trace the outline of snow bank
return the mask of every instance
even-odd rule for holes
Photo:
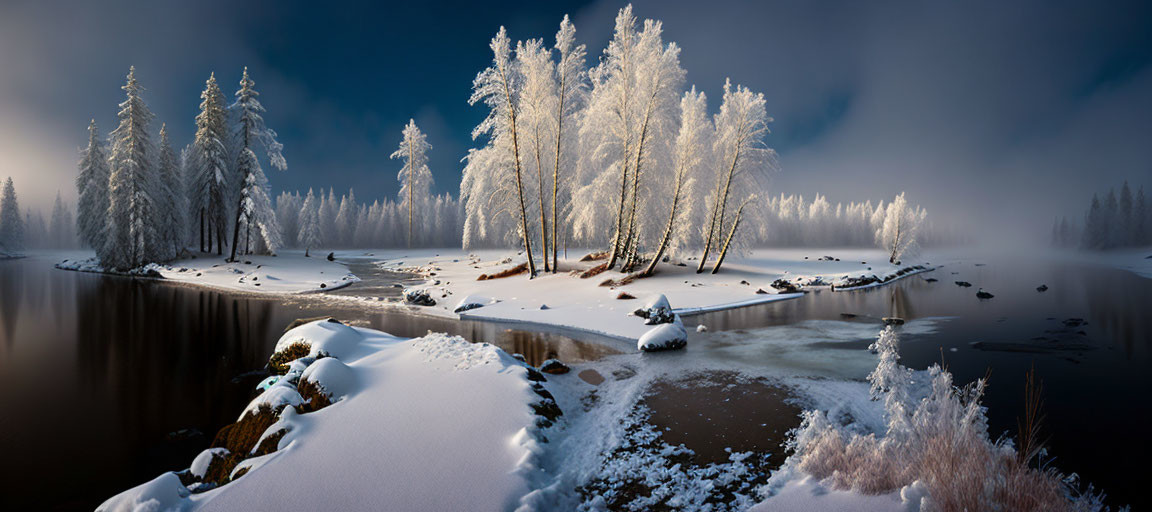
[[[208,255],[178,260],[165,264],[151,264],[124,272],[113,271],[104,268],[96,258],[71,258],[56,264],[57,269],[157,278],[221,290],[271,294],[290,294],[333,290],[349,285],[360,280],[341,264],[317,257],[311,258],[298,251],[285,251],[276,256],[245,255],[237,262],[226,262],[223,256]]]
[[[181,482],[176,473],[168,472],[149,482],[120,494],[106,501],[97,508],[97,512],[176,512],[188,510],[191,504],[189,499],[190,491]]]
[[[297,413],[299,394],[286,376],[252,402],[282,405],[283,411],[260,439],[281,434],[276,451],[241,461],[232,471],[232,482],[199,493],[190,493],[173,472],[117,496],[106,503],[106,510],[130,510],[139,505],[155,503],[175,510],[505,510],[513,508],[547,476],[540,468],[544,439],[541,431],[561,414],[542,384],[530,382],[526,366],[495,346],[470,343],[458,337],[434,334],[411,340],[324,320],[295,327],[277,342],[278,350],[299,341],[329,352],[333,357],[296,359],[292,371],[306,364],[298,379],[318,383],[326,391],[346,398],[314,412]],[[207,451],[195,460],[189,473],[204,475],[212,455]],[[550,408],[555,412],[548,421],[538,410]]]

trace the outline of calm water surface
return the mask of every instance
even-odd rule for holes
[[[396,310],[383,311],[296,298],[288,300],[232,295],[156,282],[52,270],[55,257],[0,262],[0,444],[7,462],[0,465],[0,510],[91,509],[115,493],[173,469],[184,468],[222,426],[233,421],[251,397],[273,345],[289,321],[328,314],[403,336],[418,336],[432,330],[495,343],[536,363],[552,355],[568,361],[592,360],[615,352],[586,334],[525,332],[499,324],[419,317]],[[989,259],[984,266],[956,264],[867,291],[811,294],[801,299],[685,318],[688,327],[702,322],[712,330],[732,330],[755,338],[759,329],[811,320],[836,320],[877,323],[882,316],[941,317],[933,333],[905,335],[900,350],[905,364],[918,368],[943,360],[961,383],[990,374],[987,399],[992,435],[1013,431],[1020,412],[1025,372],[1033,366],[1044,383],[1048,431],[1056,465],[1106,489],[1114,502],[1145,508],[1140,467],[1150,454],[1145,430],[1150,420],[1149,365],[1152,361],[1152,281],[1124,271],[1070,263]],[[340,293],[394,298],[408,275],[380,274]],[[837,349],[864,351],[871,339],[836,344]],[[974,297],[979,286],[996,295],[984,302]],[[1069,328],[1062,321],[1082,317],[1088,324]],[[971,281],[973,288],[956,287],[955,280]],[[708,350],[704,343],[690,346],[688,350]],[[1043,294],[1034,289],[1041,283],[1051,288]],[[703,389],[697,402],[711,400]]]

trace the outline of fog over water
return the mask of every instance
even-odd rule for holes
[[[780,152],[782,169],[774,183],[775,193],[827,194],[832,202],[887,198],[904,189],[912,202],[925,205],[936,223],[957,223],[985,241],[1023,243],[1041,241],[1055,215],[1081,216],[1092,194],[1127,181],[1152,189],[1152,153],[1146,150],[1152,127],[1152,5],[1140,2],[1053,4],[1039,1],[940,3],[637,2],[637,15],[663,20],[666,39],[680,44],[688,81],[706,92],[715,110],[725,77],[765,93],[774,121],[769,143]],[[280,133],[290,170],[270,176],[274,192],[315,187],[355,188],[361,200],[395,195],[397,163],[387,160],[409,116],[429,134],[437,192],[458,192],[460,159],[473,144],[469,133],[485,112],[466,104],[473,76],[490,62],[487,41],[500,25],[507,25],[511,38],[552,37],[563,14],[570,13],[593,64],[610,36],[614,13],[624,2],[515,3],[502,8],[431,2],[418,7],[364,5],[320,11],[313,4],[276,2],[173,4],[114,2],[64,4],[11,0],[0,7],[0,177],[14,176],[24,205],[47,210],[57,191],[73,201],[75,164],[91,118],[110,131],[128,66],[136,65],[151,107],[179,145],[189,142],[203,81],[214,70],[230,94],[247,64],[263,95],[269,125]]]

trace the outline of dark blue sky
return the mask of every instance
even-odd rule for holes
[[[1090,193],[1129,179],[1152,188],[1152,4],[1144,2],[862,2],[634,2],[637,15],[664,20],[666,40],[679,42],[689,83],[704,89],[714,110],[725,77],[765,93],[774,122],[770,144],[780,152],[783,170],[774,183],[777,192],[826,193],[834,200],[889,197],[902,189],[940,218],[1023,227],[1048,223],[1054,214],[1080,212]],[[136,65],[150,104],[181,145],[190,141],[203,82],[213,70],[231,95],[246,64],[262,93],[269,125],[280,133],[290,169],[269,176],[276,191],[319,187],[354,188],[361,200],[395,195],[397,162],[388,159],[408,118],[415,118],[434,146],[431,156],[437,191],[457,193],[461,159],[472,144],[469,133],[485,112],[467,104],[472,77],[490,62],[487,40],[504,24],[513,39],[552,38],[563,14],[571,14],[593,64],[609,38],[615,12],[625,2],[428,2],[421,4],[282,2],[32,2],[8,0],[0,10],[0,176],[14,175],[31,203],[46,202],[59,188],[70,198],[77,147],[84,143],[86,121],[94,116],[105,132],[111,129],[128,65]],[[1016,204],[1009,213],[996,207]]]

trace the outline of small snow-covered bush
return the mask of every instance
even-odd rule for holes
[[[792,432],[789,447],[794,453],[789,461],[802,471],[830,482],[833,487],[871,494],[883,494],[903,489],[906,497],[919,501],[920,510],[958,511],[963,510],[1102,510],[1098,495],[1080,495],[1053,469],[1034,469],[1018,456],[1009,441],[993,442],[988,436],[985,409],[979,404],[986,382],[982,379],[963,387],[954,387],[951,374],[935,364],[927,370],[931,388],[924,398],[913,392],[914,373],[900,364],[895,330],[889,325],[871,347],[879,354],[878,366],[868,377],[873,398],[883,402],[887,426],[883,435],[857,433],[831,421],[823,411],[812,410],[804,412],[801,426]]]

